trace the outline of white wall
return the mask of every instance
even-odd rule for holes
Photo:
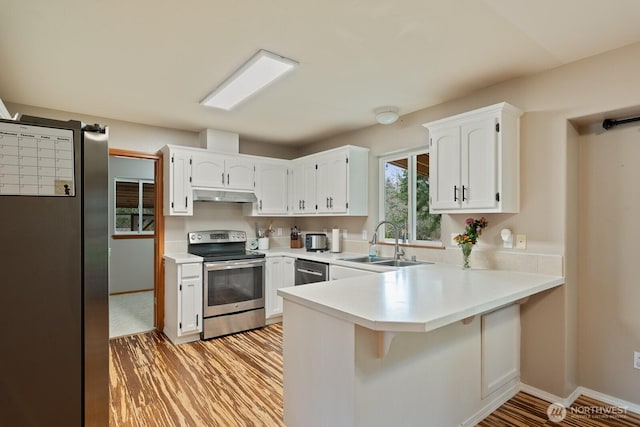
[[[109,161],[109,235],[110,254],[109,271],[109,294],[154,289],[154,238],[134,239],[113,239],[114,231],[114,178],[128,178],[154,180],[154,160],[122,158],[110,156]]]

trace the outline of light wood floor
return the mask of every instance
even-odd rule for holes
[[[211,340],[174,346],[161,333],[155,332],[112,339],[110,343],[110,376],[111,390],[110,425],[114,427],[129,426],[225,426],[259,426],[272,427],[283,426],[282,343],[282,328],[280,323],[262,329]],[[510,426],[527,427],[558,426],[591,427],[617,426],[621,427],[640,426],[640,416],[628,412],[624,417],[601,419],[574,416],[570,412],[562,423],[548,421],[547,410],[549,403],[524,393],[519,393],[477,426],[484,427],[501,427]],[[582,407],[606,406],[601,402],[582,396],[573,405]],[[426,419],[424,426],[431,426]]]

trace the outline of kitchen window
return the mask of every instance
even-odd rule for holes
[[[429,214],[429,157],[428,150],[413,150],[387,155],[380,157],[380,219],[389,220],[401,226],[400,240],[405,243],[440,242],[440,226],[441,214]],[[395,239],[393,227],[384,227],[384,233],[379,236],[388,239]]]
[[[115,178],[115,211],[114,226],[115,234],[155,234],[155,224],[154,220],[155,212],[155,195],[154,182],[146,180]]]

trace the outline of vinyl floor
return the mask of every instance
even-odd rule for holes
[[[136,292],[109,296],[109,334],[110,338],[150,331],[154,329],[153,318],[153,291]]]
[[[282,341],[282,324],[274,324],[261,329],[220,338],[175,346],[157,331],[117,338],[110,340],[110,381],[111,389],[110,426],[195,426],[257,426],[274,427],[283,426]],[[547,412],[549,403],[524,393],[518,394],[477,425],[481,427],[503,427],[507,426],[528,427],[566,426],[571,427],[621,427],[640,426],[640,416],[629,412],[606,411],[607,405],[584,396],[575,401],[573,408],[603,408],[604,417],[594,414],[586,416],[584,410],[575,412],[568,408],[566,417],[559,423],[550,422]],[[432,427],[426,419],[424,427]]]

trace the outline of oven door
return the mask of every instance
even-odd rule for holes
[[[204,292],[203,305],[204,317],[210,317],[253,309],[264,308],[264,293],[265,259],[245,260],[204,263]]]

